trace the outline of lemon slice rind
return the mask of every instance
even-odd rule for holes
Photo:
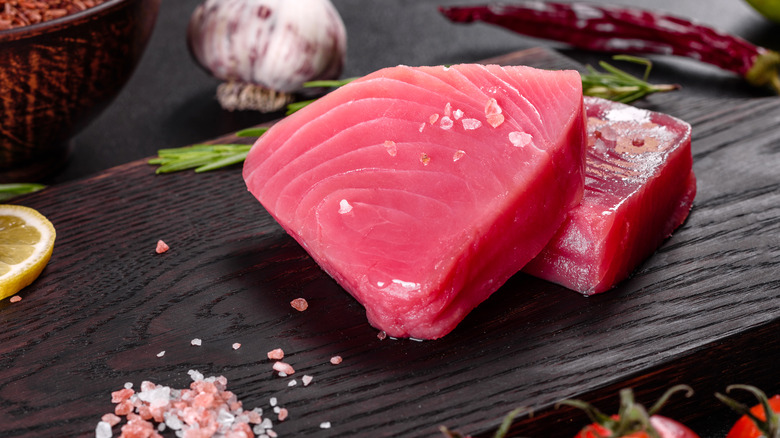
[[[54,227],[48,219],[32,208],[15,205],[0,205],[0,217],[10,217],[17,221],[23,221],[23,224],[15,224],[10,228],[0,227],[0,235],[3,235],[2,241],[6,243],[4,247],[9,251],[18,250],[13,247],[32,247],[32,251],[26,250],[29,254],[21,261],[13,264],[0,261],[0,264],[4,265],[2,270],[6,270],[0,277],[0,300],[4,299],[15,294],[38,278],[52,255],[56,232]],[[39,232],[39,240],[33,244],[24,241],[18,242],[14,241],[13,228],[21,227],[33,228]]]

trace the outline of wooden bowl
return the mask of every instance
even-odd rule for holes
[[[109,0],[104,3],[89,9],[50,21],[23,27],[0,31],[0,182],[37,181],[56,171],[65,162],[70,138],[92,121],[116,96],[132,74],[150,38],[159,9],[160,0]]]

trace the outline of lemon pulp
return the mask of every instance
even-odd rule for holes
[[[0,205],[0,299],[4,299],[16,293],[33,282],[39,275],[50,259],[53,249],[56,233],[54,227],[48,219],[32,208],[15,205]]]

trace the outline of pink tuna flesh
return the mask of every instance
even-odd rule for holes
[[[307,250],[314,260],[365,307],[370,324],[392,336],[436,339],[450,332],[462,319],[538,253],[561,225],[568,210],[581,200],[584,181],[585,122],[580,77],[576,71],[546,71],[523,67],[460,65],[449,67],[397,67],[380,70],[338,89],[275,125],[256,142],[245,162],[244,178],[248,187],[277,222]]]
[[[673,117],[601,99],[586,97],[588,144],[586,159],[586,186],[582,203],[569,213],[568,219],[542,253],[524,268],[525,272],[587,295],[603,292],[630,275],[642,261],[652,254],[673,231],[683,223],[691,208],[696,191],[696,180],[692,170],[691,125]]]

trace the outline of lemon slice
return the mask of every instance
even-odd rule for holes
[[[39,275],[50,259],[53,249],[56,234],[54,226],[48,219],[32,208],[15,205],[0,205],[0,300],[7,298],[33,282]]]

